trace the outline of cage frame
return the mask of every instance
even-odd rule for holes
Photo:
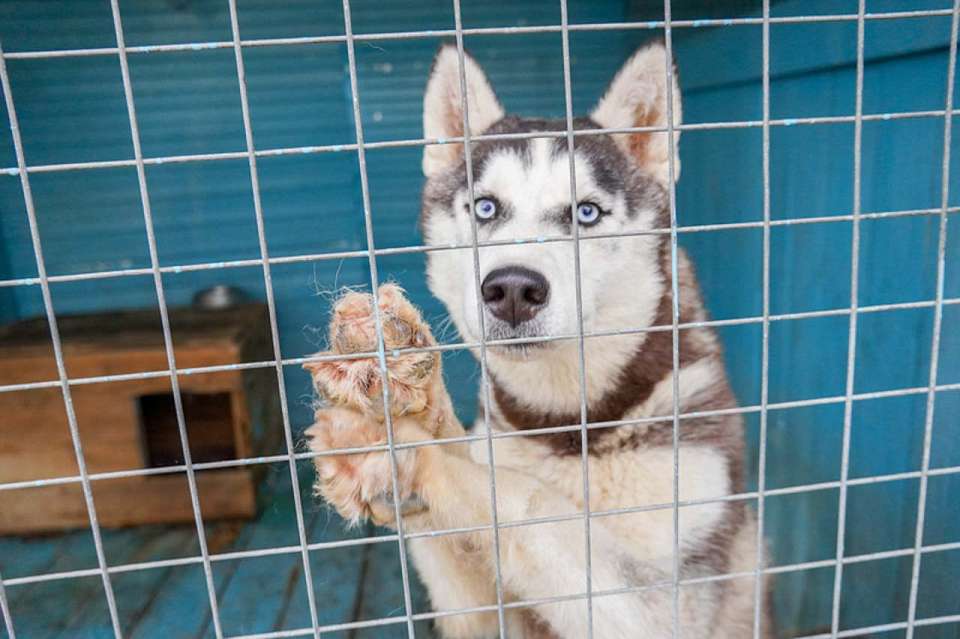
[[[100,576],[114,634],[123,637],[111,575],[152,568],[201,564],[216,637],[224,638],[212,573],[212,563],[234,559],[300,553],[312,627],[242,636],[246,637],[320,636],[324,632],[404,623],[412,639],[415,621],[473,612],[496,611],[503,639],[505,610],[573,599],[585,599],[589,617],[594,597],[663,588],[673,589],[673,637],[679,637],[679,588],[685,585],[754,577],[753,638],[762,638],[761,598],[763,576],[822,567],[835,568],[830,631],[801,639],[831,639],[901,629],[912,639],[916,628],[960,621],[960,614],[917,618],[919,578],[924,555],[960,549],[960,542],[923,545],[928,478],[960,473],[960,466],[930,468],[936,394],[960,391],[960,383],[942,384],[937,379],[944,307],[960,302],[945,295],[947,224],[960,207],[949,207],[952,119],[960,113],[954,102],[960,0],[949,9],[884,12],[866,12],[866,0],[859,0],[857,13],[772,17],[769,0],[763,0],[761,17],[672,21],[670,0],[663,0],[664,19],[657,21],[569,24],[566,0],[559,0],[561,23],[540,26],[463,28],[460,0],[453,0],[454,29],[353,34],[349,0],[343,0],[344,35],[243,40],[240,32],[236,0],[228,0],[232,40],[126,47],[119,0],[110,0],[116,47],[6,52],[0,47],[0,75],[17,165],[0,169],[0,175],[19,176],[38,276],[0,280],[0,287],[39,286],[58,372],[57,379],[0,386],[0,393],[59,387],[63,400],[78,470],[76,475],[0,484],[0,491],[72,483],[82,485],[98,567],[0,580],[0,612],[10,639],[16,638],[6,587],[63,579]],[[578,135],[665,132],[669,140],[669,228],[639,233],[669,235],[672,299],[671,324],[616,331],[584,331],[580,290],[580,242],[632,234],[598,234],[582,239],[575,219],[569,235],[517,239],[509,244],[562,242],[574,245],[578,331],[571,335],[465,342],[399,350],[403,352],[440,352],[477,348],[480,354],[484,420],[489,420],[490,395],[485,351],[489,346],[577,339],[580,364],[580,423],[518,432],[499,432],[407,443],[393,441],[390,412],[386,410],[387,444],[316,452],[296,452],[284,384],[284,366],[334,359],[377,358],[383,378],[389,377],[380,311],[374,303],[377,351],[345,356],[282,357],[271,273],[272,265],[335,259],[367,259],[375,301],[379,281],[378,256],[471,249],[477,288],[480,283],[479,248],[505,243],[479,241],[474,216],[471,244],[376,249],[365,150],[455,143],[465,146],[468,193],[474,193],[470,143],[500,139],[565,138],[568,147],[572,203],[576,205],[574,149]],[[667,92],[667,126],[573,130],[569,32],[633,29],[663,32],[668,59],[664,72],[669,86],[673,72],[672,29],[759,24],[762,31],[762,119],[673,125],[672,92]],[[296,463],[322,456],[375,451],[389,452],[395,497],[397,484],[396,452],[421,446],[484,441],[489,454],[492,524],[420,533],[404,533],[399,500],[393,499],[399,529],[394,534],[318,543],[307,542]],[[666,503],[591,512],[586,445],[582,446],[584,512],[511,522],[497,521],[493,439],[579,431],[584,444],[591,429],[669,420],[673,423],[673,499]],[[37,165],[26,162],[6,60],[116,55],[119,60],[134,157],[129,159]],[[127,56],[162,52],[232,48],[235,57],[246,150],[235,152],[143,157]],[[30,182],[31,174],[132,166],[136,170],[151,266],[53,276],[47,273]],[[263,149],[255,148],[243,59],[244,48],[342,42],[346,47],[356,142],[349,144]],[[158,257],[145,166],[202,161],[248,160],[260,256],[255,259],[162,266]],[[364,142],[355,54],[355,42],[455,37],[458,56],[464,136],[446,139],[410,139]],[[257,167],[259,158],[331,152],[357,153],[367,249],[271,257],[267,246]],[[164,370],[74,378],[67,374],[50,289],[50,283],[152,275],[160,314],[168,367]],[[465,87],[463,36],[528,33],[561,34],[566,129],[520,134],[471,135]],[[275,359],[255,362],[188,368],[177,368],[162,275],[170,273],[253,266],[262,269]],[[71,394],[75,385],[149,378],[170,377],[184,463],[155,468],[92,473],[87,470]],[[272,367],[277,373],[286,453],[204,463],[192,462],[178,381],[181,375]],[[677,223],[673,133],[677,131],[760,128],[762,135],[762,220],[681,227]],[[181,472],[186,474],[200,547],[199,556],[108,566],[92,492],[92,481]],[[771,119],[770,114],[770,25],[854,21],[857,28],[855,114],[848,116]],[[299,544],[211,554],[207,546],[195,480],[195,471],[286,461],[292,482]],[[950,16],[951,32],[944,110],[863,114],[865,25],[870,21]],[[772,220],[770,197],[770,127],[852,123],[854,127],[853,210],[851,214]],[[679,234],[754,228],[762,230],[762,310],[759,316],[682,323],[679,317],[677,258]],[[673,414],[605,422],[587,422],[584,338],[670,330],[672,334]],[[864,213],[861,204],[862,123],[917,118],[944,118],[940,207]],[[773,227],[849,221],[852,225],[850,303],[847,307],[777,315],[770,312],[770,234]],[[712,411],[682,412],[679,403],[679,331],[691,328],[745,325],[761,325],[761,384],[759,404]],[[935,299],[893,304],[859,305],[858,286],[860,225],[865,220],[936,215],[939,227]],[[320,626],[309,557],[313,551],[377,543],[398,543],[405,606],[403,615]],[[494,533],[497,604],[417,614],[412,610],[406,540],[485,530]],[[679,500],[679,421],[708,415],[757,414],[760,420],[758,490],[699,500]],[[498,532],[503,528],[575,519],[583,518],[587,548],[584,593],[508,603],[503,601]],[[848,322],[847,375],[843,395],[778,402],[769,402],[769,331],[772,322],[846,315]],[[590,523],[593,518],[668,509],[673,513],[673,575],[669,581],[607,591],[592,589],[590,565]],[[769,411],[841,403],[844,409],[840,480],[772,489],[764,485]],[[866,313],[931,307],[934,316],[927,386],[855,393],[858,316]],[[756,570],[681,580],[679,569],[679,508],[686,506],[756,499],[758,512]],[[926,396],[920,470],[855,478],[848,476],[853,405],[857,401],[912,395]],[[762,567],[765,497],[839,488],[839,508],[835,559]],[[847,488],[905,479],[920,480],[914,546],[851,556],[844,553]],[[843,567],[848,564],[910,555],[913,560],[907,620],[864,628],[840,629]],[[389,406],[389,386],[383,383],[383,402]]]

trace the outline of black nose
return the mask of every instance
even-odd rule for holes
[[[487,275],[482,284],[481,289],[483,300],[494,316],[507,322],[514,327],[525,321],[532,319],[547,303],[549,296],[549,284],[543,275],[535,271],[519,266],[508,266],[493,270]]]

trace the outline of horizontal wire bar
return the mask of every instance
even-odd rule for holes
[[[97,47],[93,48],[4,52],[3,57],[9,60],[38,59],[116,55],[120,52],[116,47]],[[228,49],[234,46],[234,41],[208,41],[124,47],[127,54],[141,54]],[[240,47],[260,47],[342,43],[346,42],[346,35],[330,35],[240,40]],[[431,30],[353,34],[352,39],[359,42],[455,37],[456,29]],[[564,27],[570,31],[649,30],[662,29],[665,25],[665,21],[644,21],[570,24]],[[514,35],[561,32],[561,25],[536,25],[532,26],[468,28],[462,29],[463,35]],[[670,21],[671,28],[698,28],[761,25],[765,19],[757,18],[719,18]],[[794,24],[857,21],[857,14],[827,14],[772,17],[768,19],[771,24]],[[953,13],[948,9],[926,10],[866,13],[863,17],[867,20],[890,20],[927,18],[949,16]]]
[[[679,585],[686,586],[730,580],[764,574],[781,574],[830,567],[839,564],[855,564],[914,555],[915,547],[906,548],[847,556],[840,560],[830,559],[766,567],[756,571],[745,571],[681,579]],[[5,587],[14,587],[37,583],[97,576],[102,571],[93,568],[6,579],[1,583]],[[196,556],[113,566],[108,567],[107,571],[112,574],[194,565],[202,562],[202,557]],[[302,551],[301,545],[208,555],[211,561],[229,561],[295,553]],[[309,544],[308,548],[312,552],[350,546],[395,542],[398,538],[397,534],[375,537]],[[673,587],[672,580],[647,585],[610,590],[592,591],[591,596],[606,596]],[[497,609],[496,605],[415,614],[416,621]],[[526,607],[560,601],[587,597],[586,593],[505,603],[505,607]],[[921,555],[960,550],[960,542],[945,543],[925,546],[919,548]],[[404,534],[405,539],[428,536],[424,533]],[[535,525],[524,522],[511,522],[500,526]],[[327,632],[334,628],[322,627],[320,632]],[[479,530],[489,530],[489,525]],[[674,507],[670,502],[665,508]],[[405,615],[397,619],[407,620]]]
[[[907,628],[911,626],[928,626],[960,622],[960,614],[921,619],[916,619],[911,622],[899,622],[845,630],[837,632],[835,636],[830,633],[823,633],[815,635],[806,635],[795,639],[829,639],[834,636],[842,638],[849,637],[865,637],[869,634],[893,631]]]
[[[135,167],[137,163],[132,159],[122,159],[27,166],[23,169],[29,173],[43,173],[110,168]],[[164,156],[142,159],[146,166],[208,161],[240,160],[249,157],[245,151],[224,152]],[[255,151],[255,157],[272,157],[335,152],[356,151],[359,147],[354,143],[276,148]],[[464,137],[389,140],[364,143],[364,149],[398,148],[463,143]],[[471,137],[471,142],[556,138],[566,138],[566,131],[562,129],[516,133],[481,134]],[[694,131],[762,128],[763,120],[742,120],[681,124],[673,128],[682,131]],[[771,119],[768,125],[778,127],[854,123],[856,118],[851,116],[823,116]],[[944,110],[927,110],[925,111],[887,112],[863,115],[862,121],[886,121],[906,119],[941,118],[948,113]],[[572,132],[575,137],[611,134],[646,133],[666,132],[666,128],[653,126],[579,129]],[[0,175],[17,176],[21,170],[17,167],[0,168]],[[950,115],[960,115],[960,109],[952,109]]]
[[[18,59],[110,54],[119,53],[116,48],[7,53],[3,56],[8,59]],[[135,166],[134,160],[113,161],[28,167],[27,172],[37,172]],[[133,53],[224,48],[234,46],[232,42],[214,42],[126,48],[126,52]],[[245,152],[144,159],[145,164],[158,165],[170,162],[183,162],[211,160],[241,159],[248,156]],[[345,41],[344,35],[315,38],[292,38],[241,42],[242,46],[266,46]],[[151,269],[125,269],[127,270],[51,277],[49,281],[71,281],[83,279],[97,279],[122,275],[148,275],[155,272]],[[438,31],[356,35],[355,40],[381,40],[421,37],[441,37],[455,34],[452,30]],[[274,555],[301,551],[301,545],[214,555],[210,558],[219,561],[254,556]],[[464,29],[463,33],[471,35],[552,32],[560,31],[558,26],[539,27]],[[91,474],[90,479],[105,479],[158,474],[183,471],[187,466],[172,466],[163,468]],[[197,469],[216,468],[288,460],[288,454],[192,465]],[[299,149],[278,149],[256,152],[264,157],[326,151],[355,150],[357,145],[333,145],[326,147],[303,147]],[[231,266],[261,266],[262,260],[241,260],[227,263],[163,267],[160,271],[173,273]],[[761,24],[761,19],[671,21],[671,27],[729,26],[735,24]],[[570,25],[569,29],[583,31],[628,28],[655,28],[664,26],[662,22]],[[271,258],[270,263],[278,263],[369,256],[369,251],[353,251],[336,254],[322,254],[318,256],[296,256],[284,258]],[[770,23],[795,23],[857,20],[857,15],[804,16],[777,18],[770,18]],[[110,567],[109,572],[120,572],[200,562],[201,557]],[[937,11],[916,11],[865,15],[864,19],[891,19],[951,15],[951,10]],[[810,124],[852,122],[854,117],[841,116],[834,118],[822,118],[786,119],[768,122],[775,126],[790,126],[796,124]],[[276,365],[275,361],[181,370],[176,372],[183,375],[222,370],[241,370]],[[377,626],[404,622],[408,617],[399,617],[321,627],[320,631]],[[159,371],[155,373],[137,373],[126,375],[68,380],[71,384],[94,383],[98,381],[114,381],[122,379],[140,379],[150,376],[167,376],[171,371]],[[310,550],[397,540],[397,535],[389,535],[378,538],[350,540],[310,545]],[[457,143],[459,139],[445,140],[394,141],[366,144],[365,148],[412,146],[430,143]],[[864,116],[863,120],[897,119],[903,117],[942,117],[947,113],[933,111],[898,114],[883,114]],[[843,558],[843,563],[913,554],[914,548]],[[850,308],[776,316],[771,316],[770,320],[850,314]],[[815,400],[802,400],[768,405],[769,409],[804,406],[841,401],[845,398],[822,398]],[[377,255],[455,249],[468,247],[405,247],[398,249],[382,249],[373,252]],[[764,226],[763,222],[752,223],[679,228],[677,232],[690,232],[723,228],[755,228]],[[878,310],[930,307],[933,301],[859,308],[856,312],[871,312]],[[683,129],[740,128],[760,126],[760,121],[710,125],[689,125],[677,127]],[[716,326],[759,322],[761,318],[741,318],[736,320],[724,320],[679,326],[683,328],[693,328],[699,325]],[[886,475],[838,482],[827,482],[811,486],[829,488],[836,487],[843,483],[850,485],[872,481],[890,481]],[[770,221],[771,226],[786,224],[850,220],[852,215],[831,218]],[[929,390],[924,389],[903,389],[858,395],[854,399],[915,393]],[[313,629],[284,631],[247,637],[266,637],[295,636],[313,633]],[[0,387],[0,391],[57,386],[58,382],[43,382],[36,384],[15,385]],[[960,616],[916,620],[916,626],[960,620]],[[427,613],[413,616],[418,620],[465,613],[464,611],[445,611],[438,613]],[[0,281],[0,286],[8,286],[39,283],[39,278],[25,278],[21,280]],[[937,547],[923,547],[921,552],[933,552],[960,547],[960,544],[947,544]],[[72,576],[98,575],[101,571],[94,569],[61,574]],[[773,495],[788,491],[802,492],[803,487],[763,491],[763,495]],[[81,478],[55,478],[36,485],[67,483]],[[870,627],[869,631],[904,628],[906,623]],[[297,358],[283,361],[285,365],[313,361],[317,358]],[[836,565],[836,560],[793,565],[796,566]],[[9,586],[29,582],[30,577],[3,581]],[[759,493],[749,493],[745,495],[727,496],[727,499],[744,499],[754,497]],[[787,572],[792,566],[765,569],[761,572]],[[891,477],[904,478],[919,477],[922,473],[902,473]],[[597,511],[590,516],[607,516],[620,513],[616,511]],[[537,602],[512,602],[508,607],[537,605]],[[534,525],[537,521],[500,524],[503,528],[513,525]],[[379,449],[367,447],[327,452],[334,454],[348,450],[365,451]],[[15,169],[0,169],[0,173],[18,176],[19,170]],[[939,386],[935,390],[953,390],[960,387],[956,384]],[[611,131],[596,130],[574,132],[578,135],[602,133]],[[842,631],[838,636],[849,636],[865,630]],[[927,474],[931,475],[944,474],[942,469],[931,469]],[[681,415],[681,417],[705,416],[712,413],[705,412],[700,414]],[[296,457],[306,459],[319,455],[306,453]],[[563,432],[563,427],[556,429],[540,429],[546,432]],[[432,531],[419,536],[433,536],[444,533]],[[698,583],[702,580],[682,580],[681,584]],[[960,299],[944,300],[944,304],[959,303]],[[539,602],[561,601],[565,598],[550,598]],[[556,238],[548,241],[570,241],[572,238]],[[650,127],[638,127],[637,130],[658,130]],[[528,137],[549,137],[542,134],[533,134]],[[468,348],[475,347],[462,344],[453,347]],[[571,335],[552,339],[573,339]],[[691,505],[699,502],[681,502],[681,505]],[[420,445],[433,445],[441,442],[420,443]],[[864,214],[860,219],[869,219],[871,214]],[[558,131],[555,138],[566,134],[562,131]],[[580,429],[581,425],[572,425],[570,429]],[[660,506],[666,508],[674,507],[672,503]],[[754,575],[759,571],[752,571],[742,575]],[[594,591],[593,596],[608,594]],[[572,596],[573,598],[590,596],[586,594]],[[543,242],[542,237],[529,242]],[[756,412],[749,409],[733,412]],[[659,587],[672,586],[669,581]],[[814,635],[806,639],[830,635]],[[473,139],[481,140],[485,136],[477,136]],[[406,538],[415,537],[419,534],[410,534]],[[666,331],[672,327],[658,327]],[[653,327],[635,332],[657,329]],[[482,608],[496,610],[495,606]],[[0,488],[13,485],[4,483]],[[518,340],[521,344],[531,340]],[[435,350],[452,350],[442,347]],[[622,132],[633,132],[633,128]],[[409,446],[398,444],[398,448]],[[622,589],[623,593],[633,589]],[[953,213],[960,209],[948,210]],[[510,339],[503,343],[513,343]],[[465,441],[476,439],[467,437]],[[506,433],[498,435],[513,436]],[[953,116],[959,111],[952,111]],[[611,427],[607,424],[599,426]]]
[[[943,210],[939,218],[935,299],[942,300],[945,295],[948,229],[948,216],[945,209],[949,206],[951,190],[951,162],[956,160],[951,156],[953,133],[953,118],[944,118],[941,164],[941,192],[940,205]],[[939,304],[935,307],[932,325],[931,352],[928,369],[929,391],[926,399],[923,441],[921,455],[921,470],[929,469],[932,453],[931,449],[934,439],[936,404],[936,394],[931,388],[937,384],[940,358],[943,317],[943,305]],[[949,53],[948,57],[945,110],[953,109],[956,77],[958,32],[960,34],[960,0],[954,0]],[[914,639],[920,582],[923,567],[922,556],[917,552],[912,560],[911,583],[908,599],[907,630],[905,639]],[[919,483],[914,536],[914,547],[922,547],[926,526],[928,478],[923,476]]]
[[[20,186],[33,256],[40,283],[40,295],[50,337],[50,345],[59,381],[67,428],[78,474],[81,479],[80,491],[82,495],[108,612],[113,635],[119,639],[121,632],[115,593],[110,577],[106,569],[107,563],[91,485],[87,478],[88,469],[71,390],[68,381],[68,372],[65,364],[61,336],[54,309],[40,234],[35,203],[28,174],[24,172],[19,175]],[[24,147],[8,71],[2,55],[3,50],[0,42],[0,90],[3,94],[14,154],[18,167],[26,167]],[[4,605],[5,621],[9,619]]]
[[[88,474],[91,481],[176,473],[186,470],[186,465],[173,465],[163,467],[102,472]],[[278,462],[289,459],[289,455],[273,455],[191,464],[195,469],[212,470]],[[295,459],[304,460],[320,457],[385,451],[388,447],[381,445],[353,447],[295,453]],[[845,395],[767,403],[767,410],[782,410],[839,403],[845,402]],[[61,477],[0,483],[0,490],[17,490],[80,482],[79,476]],[[491,438],[530,437],[568,432],[581,429],[582,425],[564,425],[551,427],[492,433]],[[760,404],[678,414],[680,419],[695,419],[708,417],[750,414],[762,411]],[[394,448],[401,449],[428,446],[467,443],[486,440],[487,435],[464,435],[455,437],[421,441],[396,443]],[[853,402],[920,394],[928,391],[929,387],[911,387],[856,394],[852,395]],[[673,417],[670,415],[656,416],[587,423],[587,429],[592,430],[660,422]],[[937,392],[947,392],[960,390],[960,383],[938,385],[933,389]]]
[[[158,370],[72,378],[68,379],[69,385],[80,385],[129,381],[168,377],[170,370]],[[275,367],[276,360],[260,361],[180,368],[175,372],[179,376],[183,376],[259,369]],[[378,357],[374,351],[348,354],[316,354],[308,356],[282,359],[281,363],[286,366],[329,361],[342,361]],[[524,345],[540,344],[578,339],[577,334],[562,334],[548,336],[485,340],[485,344],[495,346]],[[776,322],[849,315],[851,311],[850,307],[770,315],[767,320]],[[714,328],[762,323],[765,319],[761,316],[679,323],[679,329]],[[480,342],[460,342],[423,347],[392,349],[389,355],[394,357],[402,354],[457,351],[479,348]],[[937,304],[935,299],[921,301],[892,303],[858,307],[855,311],[859,314],[928,308]],[[583,336],[592,338],[611,337],[672,330],[672,325],[658,325],[642,328],[633,328],[603,331],[585,331]],[[42,381],[0,385],[0,392],[18,392],[58,387],[59,381],[46,380]],[[942,299],[942,304],[947,306],[960,304],[960,297]]]
[[[323,626],[319,630],[326,632],[337,630],[358,629],[405,622],[407,616],[383,618]],[[587,598],[587,593],[550,597],[505,603],[503,608],[522,608]],[[436,618],[497,610],[497,605],[487,605],[465,609],[414,614],[412,618],[416,621],[438,619]],[[612,596],[642,592],[654,589],[673,588],[672,582],[664,582],[648,585],[591,592],[589,596]],[[292,637],[310,634],[311,630],[304,628],[230,637],[230,639],[265,639],[277,637]],[[842,631],[838,636],[845,637],[862,636],[862,632],[873,632],[906,627],[906,621],[897,623]],[[960,620],[960,614],[915,620],[914,625],[932,625],[952,623]],[[704,578],[689,580],[680,580],[680,585],[693,585],[732,578],[753,576],[753,572],[734,575],[723,575],[718,578]],[[798,638],[799,639],[826,639],[830,634]]]
[[[676,228],[679,234],[756,229],[769,225],[773,227],[845,222],[853,220],[851,213],[772,220],[768,223],[761,220],[753,221],[681,226]],[[61,283],[135,276],[146,276],[154,273],[151,268],[142,267],[49,276],[47,281]],[[270,264],[286,264],[360,258],[368,258],[370,251],[361,249],[344,251],[293,255],[267,258]],[[163,266],[159,267],[160,272],[166,274],[178,274],[208,270],[262,266],[262,259],[243,259],[237,260]],[[454,244],[445,245],[415,245],[374,249],[374,256],[388,256],[472,249],[472,245]],[[491,240],[478,242],[478,247],[488,247],[556,243],[573,243],[572,235],[526,237],[507,240]],[[878,220],[908,217],[940,216],[942,209],[925,208],[887,211],[861,214],[860,219]],[[669,228],[612,233],[597,233],[580,238],[581,241],[670,234]],[[0,287],[11,287],[37,285],[41,282],[35,277],[0,280]],[[947,214],[960,213],[960,206],[947,208]]]
[[[929,469],[926,473],[916,471],[849,479],[845,483],[849,486],[871,485],[919,478],[923,475],[938,477],[960,474],[960,466]],[[302,552],[302,545],[288,546],[209,554],[210,562],[227,561]],[[109,566],[106,570],[110,573],[128,572],[197,564],[204,559],[199,556]],[[101,570],[92,568],[5,579],[2,583],[6,586],[16,586],[37,582],[76,578],[99,575]],[[397,541],[399,536],[394,534],[313,543],[306,545],[311,552]],[[671,502],[606,510],[592,510],[589,517],[596,518],[618,516],[672,509],[675,504]],[[576,513],[502,522],[498,524],[497,529],[512,528],[563,522],[583,518],[583,513]],[[765,490],[763,496],[778,496],[815,492],[837,488],[844,482],[834,481]],[[494,530],[492,525],[473,526],[403,534],[405,539],[434,538]],[[755,491],[718,497],[677,501],[677,507],[690,507],[754,499],[760,495]],[[845,564],[912,554],[913,548],[844,557]],[[836,560],[831,559],[783,566],[769,567],[764,571],[770,573],[794,571],[834,565]],[[960,547],[960,543],[924,547],[924,552],[937,552]],[[278,461],[287,461],[287,455],[282,455]],[[742,575],[754,575],[753,571]]]
[[[156,468],[123,470],[89,474],[91,480],[113,479],[175,473],[187,469],[183,464]],[[206,470],[219,469],[276,462],[289,459],[289,455],[274,455],[191,464],[195,469]],[[491,435],[494,439],[517,437],[530,437],[568,432],[581,429],[582,425],[563,425],[543,428],[496,432]],[[372,445],[296,453],[295,458],[301,460],[329,456],[386,451],[386,445]],[[840,403],[845,402],[845,396],[829,396],[800,400],[794,400],[767,404],[767,410],[782,410]],[[678,414],[680,419],[691,419],[756,413],[762,409],[761,405],[750,405]],[[70,476],[14,482],[0,483],[0,491],[33,488],[77,482],[79,477]],[[466,435],[454,437],[421,441],[397,443],[394,448],[400,449],[483,441],[487,435]],[[853,402],[920,394],[926,392],[930,387],[911,387],[869,392],[852,395]],[[660,422],[673,417],[670,415],[646,417],[587,423],[586,427],[592,430]],[[947,392],[960,390],[960,383],[936,385],[935,392]]]
[[[361,629],[403,623],[408,618],[404,616],[327,625],[319,628],[321,632]],[[312,635],[312,628],[301,628],[254,634],[232,636],[228,639],[275,639]],[[866,633],[902,629],[908,625],[905,621],[896,623],[841,631],[838,637],[861,637]],[[960,615],[943,616],[919,619],[914,622],[917,627],[960,622]],[[559,602],[578,597],[574,595],[566,598],[550,598],[529,603],[525,602],[516,602],[504,604],[504,608],[511,608],[540,605]],[[413,614],[413,619],[418,621],[468,613],[456,611],[450,613],[442,612]],[[829,639],[830,633],[800,637],[796,639]],[[496,611],[497,607],[493,605],[476,608],[477,612]],[[594,593],[593,596],[612,594],[624,594],[617,591],[606,593]],[[587,596],[580,594],[580,599]]]

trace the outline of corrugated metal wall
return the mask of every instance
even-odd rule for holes
[[[799,24],[771,27],[771,118],[852,115],[855,106],[856,23]],[[944,109],[950,21],[926,20],[868,22],[865,33],[864,112],[868,114]],[[771,202],[773,219],[850,215],[853,195],[853,124],[774,127],[771,132]],[[689,133],[681,143],[684,173],[679,190],[681,224],[752,221],[762,217],[761,135],[759,130]],[[943,119],[871,121],[863,125],[862,210],[868,212],[934,208],[940,203]],[[694,31],[680,46],[687,122],[760,118],[760,28]],[[847,307],[850,299],[851,222],[779,226],[771,231],[771,313],[778,314]],[[938,219],[932,216],[863,221],[861,228],[859,305],[930,300],[935,296]],[[847,316],[773,323],[771,327],[769,401],[778,402],[844,395],[846,379]],[[933,311],[926,308],[860,315],[854,392],[867,392],[927,385]],[[772,489],[840,479],[843,404],[770,412],[766,485]],[[921,462],[925,394],[854,403],[849,477],[857,478],[918,470]],[[697,262],[711,312],[718,318],[760,315],[761,231],[751,229],[682,237]],[[844,553],[854,555],[913,546],[919,481],[908,480],[849,488]],[[834,558],[839,492],[835,489],[766,499],[767,521],[776,565]],[[906,619],[912,562],[908,557],[846,566],[844,573],[842,627],[852,628]],[[828,568],[778,576],[776,599],[779,624],[786,631],[829,626],[834,571]],[[920,615],[956,614],[960,597],[960,552],[928,554],[922,567]],[[730,369],[741,403],[759,404],[760,328],[751,326],[723,330]],[[955,476],[930,479],[925,544],[960,540],[960,483]],[[960,464],[960,420],[956,393],[940,393],[935,416],[933,466]],[[945,308],[939,377],[942,384],[960,379],[956,306]],[[856,3],[788,2],[775,5],[775,15],[856,11]],[[946,296],[960,292],[960,249],[953,233],[948,244]],[[868,10],[946,7],[949,3],[868,3]],[[960,201],[958,171],[953,164],[951,205]],[[957,627],[925,630],[932,637],[957,637]],[[749,417],[755,437],[759,419]],[[960,148],[954,137],[954,158]]]
[[[8,62],[29,164],[130,158],[132,154],[117,58],[107,56]],[[130,61],[145,156],[245,150],[233,53],[228,49],[132,55]],[[121,168],[31,176],[49,272],[59,274],[149,266],[135,170]],[[354,136],[344,45],[318,44],[245,49],[255,143],[259,149],[351,142]],[[246,160],[150,166],[147,173],[162,265],[259,258]],[[356,156],[348,152],[262,158],[259,163],[267,237],[272,256],[365,248]],[[856,26],[850,22],[773,26],[771,114],[777,119],[854,113]],[[757,25],[716,29],[682,29],[675,32],[687,122],[760,119],[761,30]],[[683,173],[678,192],[681,225],[762,219],[761,132],[754,129],[687,132],[682,139]],[[950,18],[920,20],[871,22],[866,29],[865,113],[943,109]],[[853,125],[774,127],[770,144],[773,218],[845,215],[852,211]],[[863,211],[938,207],[943,119],[872,121],[863,126]],[[849,303],[850,221],[777,227],[772,232],[772,313],[847,307]],[[437,39],[359,43],[357,49],[363,123],[368,141],[420,137],[420,99]],[[936,270],[937,218],[915,217],[862,222],[860,305],[933,299]],[[771,330],[770,400],[774,402],[842,395],[846,376],[847,318],[836,317],[773,323]],[[561,36],[554,34],[467,37],[467,45],[485,67],[508,110],[531,115],[563,115]],[[773,488],[839,479],[843,405],[831,404],[770,413],[767,486]],[[856,392],[926,385],[933,314],[925,309],[861,315],[858,348]],[[331,291],[339,286],[368,284],[366,259],[278,265],[273,268],[284,358],[316,351]],[[114,45],[109,7],[105,1],[6,0],[0,3],[0,34],[6,51]],[[681,236],[696,260],[711,312],[719,318],[760,315],[761,231],[749,229]],[[851,478],[919,469],[925,395],[856,402],[853,414]],[[377,247],[418,245],[419,148],[372,150],[367,154]],[[913,546],[918,480],[850,488],[846,546],[848,555]],[[835,489],[767,499],[768,531],[777,565],[834,557],[838,493]],[[225,1],[152,0],[121,3],[128,45],[231,39]],[[843,628],[905,619],[911,564],[909,557],[846,567]],[[338,2],[241,0],[238,11],[244,39],[343,33]],[[571,34],[575,109],[586,112],[627,54],[651,34],[643,30]],[[775,599],[784,632],[828,626],[833,570],[828,568],[780,576]],[[59,313],[157,305],[149,276],[54,284],[54,304]],[[35,269],[18,179],[0,174],[0,279],[34,276]],[[355,32],[451,28],[450,2],[374,2],[352,2]],[[959,613],[960,552],[928,555],[921,578],[920,616]],[[734,384],[742,404],[759,404],[760,326],[747,325],[722,329]],[[558,23],[556,2],[466,2],[463,22],[470,27]],[[960,481],[955,477],[931,478],[925,544],[960,540]],[[186,304],[195,290],[212,283],[233,283],[262,298],[262,271],[252,267],[166,275],[164,281],[170,304]],[[938,396],[933,466],[960,465],[960,399],[955,391]],[[402,283],[438,325],[445,313],[424,288],[421,255],[380,258],[381,273]],[[661,2],[570,2],[571,22],[657,19]],[[469,354],[449,355],[447,373],[461,413],[468,420],[474,412],[476,369]],[[940,382],[960,382],[960,305],[945,307]],[[38,287],[0,288],[0,320],[42,313]],[[674,16],[694,18],[755,14],[759,2],[678,2]],[[294,425],[299,430],[310,422],[308,376],[293,367],[286,374]],[[856,1],[775,2],[774,15],[856,11]],[[946,297],[960,297],[960,244],[948,243]],[[871,0],[868,11],[950,7],[949,1]],[[0,129],[0,167],[15,166],[9,130]],[[953,163],[951,204],[960,202],[959,160]],[[956,626],[925,630],[922,637],[957,637]],[[753,465],[756,458],[756,418],[751,416]]]

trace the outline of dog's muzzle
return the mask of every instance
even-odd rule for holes
[[[534,318],[548,303],[550,294],[549,284],[545,277],[540,273],[521,266],[511,265],[493,270],[482,280],[481,291],[484,303],[493,316],[507,323],[514,328]]]

